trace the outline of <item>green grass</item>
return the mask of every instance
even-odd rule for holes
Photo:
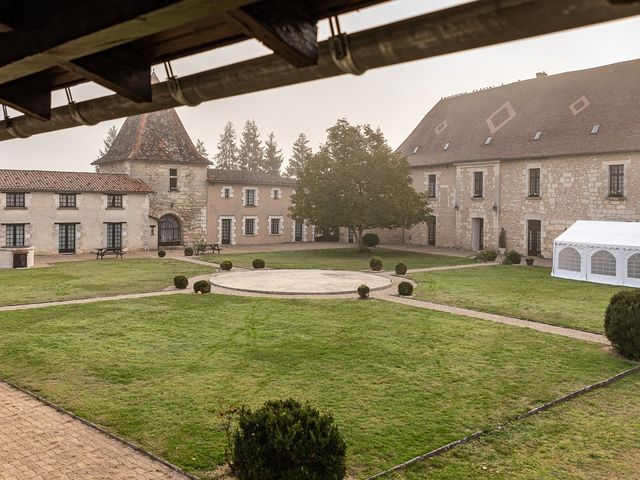
[[[415,293],[419,299],[551,324],[599,333],[604,332],[603,321],[605,310],[611,297],[620,287],[555,278],[550,275],[550,269],[538,267],[496,266],[483,268],[422,273],[417,273],[411,276],[419,283]]]
[[[488,479],[508,480],[605,479],[638,479],[640,469],[640,374],[634,376],[538,415],[464,446],[441,457],[417,465],[402,473],[386,477],[390,480],[399,479],[463,480]]]
[[[223,260],[231,260],[234,265],[251,268],[252,259],[261,258],[265,260],[267,268],[288,269],[308,268],[313,269],[363,270],[369,270],[369,259],[374,255],[382,258],[384,270],[393,270],[398,262],[403,262],[410,268],[423,268],[467,264],[476,262],[472,259],[466,258],[409,252],[386,249],[372,249],[371,253],[359,252],[354,248],[341,248],[335,249],[270,252],[238,254],[210,254],[199,258],[208,261],[218,263]]]
[[[115,260],[55,263],[52,266],[22,270],[0,270],[0,306],[87,298],[132,293],[150,292],[160,290],[173,284],[173,276],[183,274],[189,277],[208,273],[214,270],[205,266],[180,261],[165,259],[143,259]]]
[[[255,406],[269,399],[291,396],[332,412],[347,441],[349,473],[361,478],[477,430],[488,427],[550,399],[628,368],[631,363],[607,354],[597,345],[519,328],[377,301],[252,299],[247,297],[181,295],[85,305],[62,306],[0,314],[0,377],[16,382],[205,478],[223,461],[224,437],[217,420],[219,410],[244,403]]]

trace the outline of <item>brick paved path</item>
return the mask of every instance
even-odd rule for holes
[[[0,381],[0,480],[186,480],[187,477],[71,417]]]

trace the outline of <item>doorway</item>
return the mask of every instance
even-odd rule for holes
[[[181,244],[181,232],[180,223],[178,219],[172,215],[166,215],[161,217],[159,223],[159,246],[175,246]]]
[[[59,224],[59,253],[75,253],[76,249],[76,224]]]
[[[472,250],[479,251],[484,249],[484,218],[472,218]]]
[[[221,243],[224,245],[231,245],[231,231],[232,219],[221,219]]]
[[[539,256],[541,253],[541,220],[527,220],[527,256]]]

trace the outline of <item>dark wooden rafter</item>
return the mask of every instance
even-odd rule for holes
[[[34,117],[40,120],[49,120],[51,115],[51,92],[49,86],[30,79],[22,79],[0,85],[0,102],[17,110],[29,116]]]
[[[4,20],[0,19],[0,33],[5,33],[10,32],[12,31],[12,27],[8,24],[6,20]]]
[[[278,55],[296,67],[303,67],[317,64],[318,58],[317,20],[312,14],[306,5],[299,0],[290,0],[283,2],[276,0],[271,0],[250,5],[227,12],[227,16],[244,30],[246,34],[256,38]]]
[[[151,61],[148,55],[127,46],[122,46],[68,62],[60,63],[64,68],[115,92],[130,100],[137,102],[151,102],[151,88],[150,77]]]

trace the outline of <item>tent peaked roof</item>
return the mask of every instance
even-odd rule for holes
[[[631,222],[591,221],[577,221],[559,236],[555,240],[556,243],[570,244],[577,244],[608,247],[635,247],[640,248],[640,222]]]
[[[134,161],[138,160],[147,162],[208,165],[212,163],[199,154],[174,109],[166,110],[132,116],[127,118],[107,154],[91,163],[95,165],[101,165],[123,161]]]

